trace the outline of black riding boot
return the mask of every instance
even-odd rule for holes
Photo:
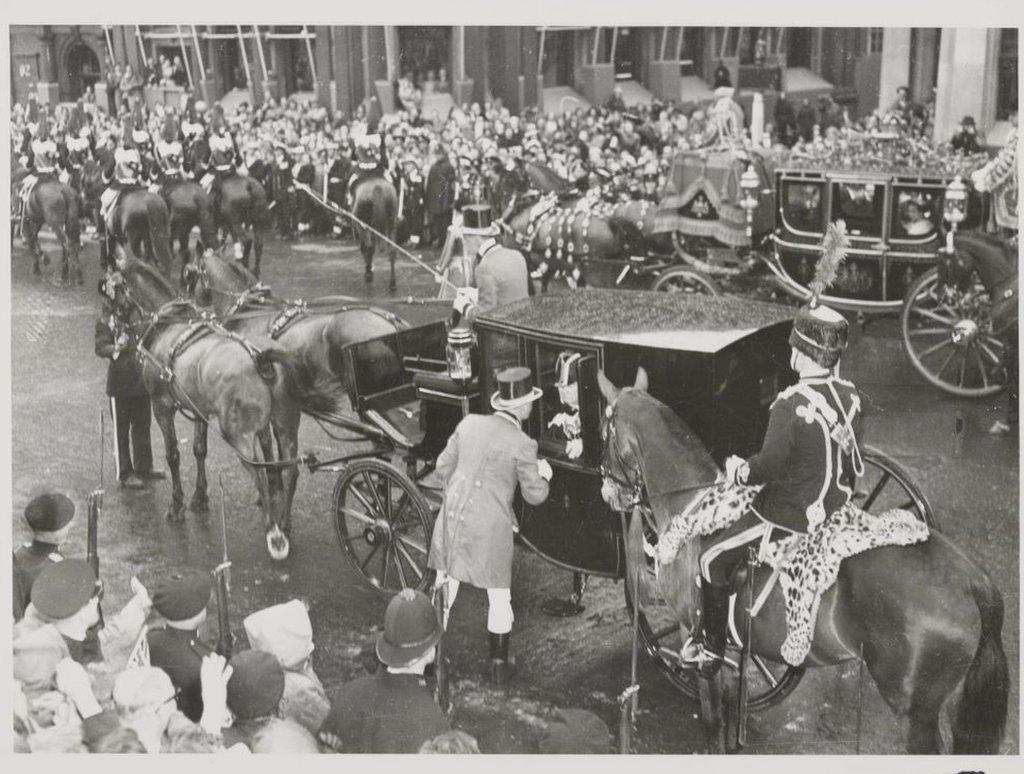
[[[705,658],[701,660],[698,668],[701,675],[707,678],[714,677],[721,665],[726,646],[729,609],[730,586],[713,586],[707,579],[701,578],[702,616],[700,642],[703,647]]]
[[[510,677],[511,667],[509,660],[509,634],[496,634],[488,632],[489,646],[490,674],[490,681],[492,685],[501,688],[505,687]]]

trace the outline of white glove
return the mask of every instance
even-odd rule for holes
[[[457,289],[455,298],[453,302],[453,308],[464,315],[469,307],[476,304],[478,300],[478,289],[465,287]]]
[[[726,480],[731,483],[744,484],[749,474],[749,468],[745,460],[735,455],[732,455],[725,460],[725,472]]]
[[[583,443],[581,438],[575,438],[568,441],[566,447],[568,459],[574,459],[581,457],[583,450]]]
[[[553,471],[548,461],[544,459],[538,459],[538,473],[544,480],[550,482],[553,475]]]
[[[200,671],[201,694],[203,701],[203,713],[199,724],[211,734],[219,734],[222,728],[230,724],[226,703],[227,693],[227,684],[234,670],[221,655],[213,653],[205,656],[201,662]]]

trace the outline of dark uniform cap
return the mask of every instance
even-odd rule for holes
[[[68,497],[62,494],[53,492],[47,492],[36,497],[25,507],[24,516],[29,527],[35,532],[51,532],[63,529],[75,516],[75,505]]]
[[[273,655],[259,650],[248,650],[234,655],[229,663],[234,670],[227,684],[227,706],[238,719],[252,719],[272,715],[277,709],[284,692],[285,682],[284,670]]]
[[[60,562],[49,564],[41,571],[32,585],[31,594],[31,603],[39,613],[49,619],[56,620],[69,618],[83,608],[97,592],[98,581],[91,567],[86,561],[79,559],[68,559]]]
[[[385,612],[383,631],[378,635],[376,650],[378,657],[385,665],[397,667],[407,665],[420,658],[437,643],[443,633],[443,629],[433,605],[428,597],[422,592],[411,589],[404,589],[389,602]]]
[[[193,617],[205,610],[209,602],[213,585],[211,573],[196,571],[185,571],[174,574],[157,584],[152,593],[153,607],[168,621],[184,621]]]

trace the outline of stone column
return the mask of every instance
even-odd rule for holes
[[[994,59],[990,50],[992,41],[998,42],[998,37],[989,33],[999,31],[980,28],[943,28],[940,48],[934,136],[936,140],[949,140],[963,116],[970,115],[974,117],[979,130],[983,132],[993,124],[995,116],[994,93],[995,68],[990,60]]]
[[[901,86],[909,86],[911,43],[911,28],[885,28],[883,35],[883,43],[881,57],[881,67],[879,79],[879,107],[884,111],[896,98],[896,90]]]

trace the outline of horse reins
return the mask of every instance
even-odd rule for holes
[[[136,339],[136,350],[140,358],[148,362],[157,369],[161,380],[167,384],[176,408],[190,421],[201,421],[209,427],[210,419],[196,404],[189,394],[177,385],[173,369],[176,359],[187,346],[205,334],[214,334],[239,344],[252,359],[260,378],[264,378],[257,358],[264,351],[223,327],[216,318],[207,316],[190,301],[174,299],[166,303],[155,312],[150,312],[133,296],[125,283],[124,295],[137,311],[148,318],[144,332]],[[145,345],[158,326],[184,324],[190,326],[172,343],[169,363],[165,363]],[[261,461],[243,454],[231,442],[217,422],[218,432],[243,462],[256,468],[277,469],[296,467],[301,463],[299,458],[275,461]],[[168,317],[167,312],[184,307],[193,313],[189,316],[178,319]]]

